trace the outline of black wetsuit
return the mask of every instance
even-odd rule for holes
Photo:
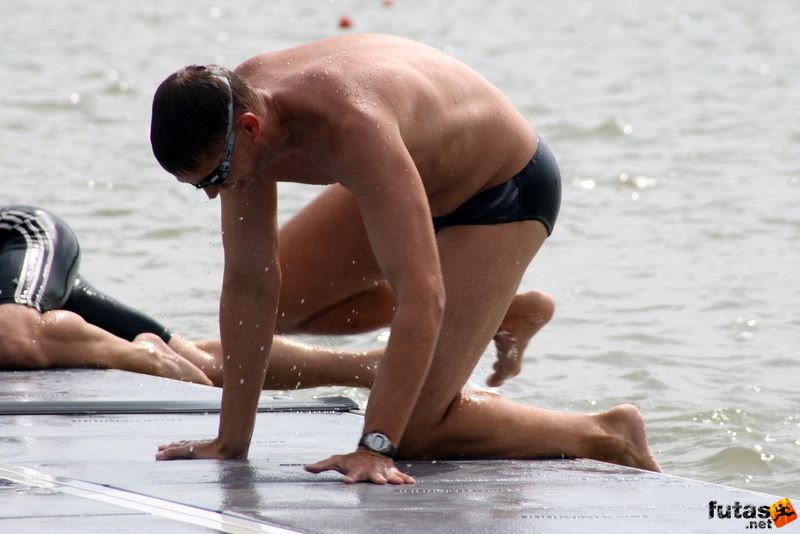
[[[43,313],[51,310],[62,309],[74,312],[88,322],[131,342],[140,333],[154,333],[168,343],[172,335],[167,328],[148,316],[115,300],[99,291],[79,277],[80,249],[76,235],[64,221],[46,210],[29,206],[0,206],[0,304],[14,303],[24,305]]]

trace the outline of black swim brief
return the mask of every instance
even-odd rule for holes
[[[57,216],[45,210],[29,206],[0,207],[0,304],[16,303],[35,309],[41,313],[57,309],[64,309],[78,314],[86,321],[130,342],[141,333],[154,333],[167,342],[172,338],[169,330],[152,318],[100,292],[79,276],[80,249],[77,237],[70,227]]]
[[[432,218],[436,233],[445,227],[457,225],[493,225],[525,220],[539,220],[546,228],[549,236],[552,232],[559,213],[561,198],[561,180],[559,168],[554,156],[543,140],[539,139],[537,149],[531,160],[520,172],[504,183],[476,194],[452,212],[446,215]]]

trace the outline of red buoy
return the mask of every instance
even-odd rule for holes
[[[339,20],[339,27],[343,29],[349,28],[352,27],[353,23],[352,19],[348,16],[346,15],[342,15]]]

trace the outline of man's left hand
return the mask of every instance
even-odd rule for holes
[[[344,475],[344,482],[349,484],[361,481],[366,481],[378,484],[416,484],[415,479],[409,475],[398,470],[391,458],[361,449],[345,455],[335,455],[325,460],[312,464],[305,465],[305,469],[313,474],[331,470],[336,471]]]

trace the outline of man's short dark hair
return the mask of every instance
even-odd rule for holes
[[[233,72],[223,67],[191,65],[173,73],[160,84],[153,98],[150,136],[153,153],[163,168],[173,174],[194,171],[204,159],[211,157],[215,153],[221,154],[224,134],[228,119],[229,90],[222,78],[228,78],[236,101],[236,94],[247,90],[245,82]],[[238,102],[233,102],[236,110]]]

